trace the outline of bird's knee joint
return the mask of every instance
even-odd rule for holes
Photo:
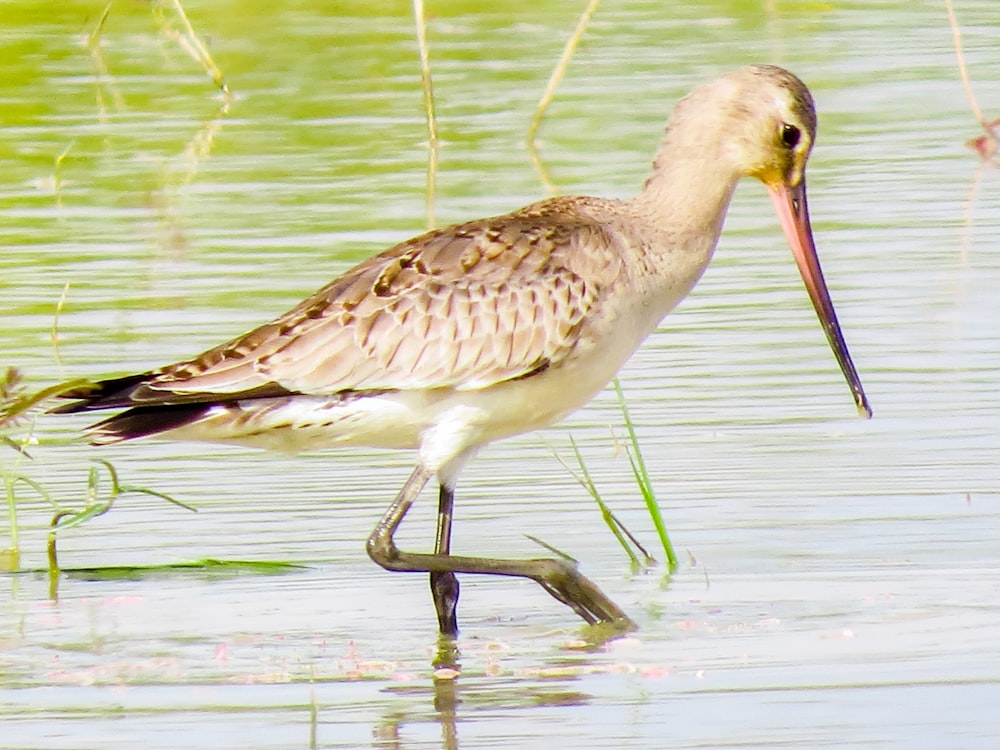
[[[576,580],[579,576],[576,564],[567,560],[549,558],[539,561],[545,564],[540,571],[540,577],[551,583],[557,583]]]
[[[377,534],[373,534],[368,540],[366,546],[366,550],[370,558],[378,565],[387,570],[395,570],[395,564],[399,557],[399,552],[391,537],[381,535]]]

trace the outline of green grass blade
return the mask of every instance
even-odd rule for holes
[[[0,442],[16,451],[20,455],[30,460],[34,459],[27,451],[24,446],[25,444],[21,442],[18,442],[6,435],[0,435]]]
[[[45,388],[32,394],[15,396],[6,401],[0,409],[0,427],[6,426],[15,422],[31,409],[39,405],[43,402],[64,393],[89,384],[91,382],[84,379],[77,379]]]
[[[9,477],[3,476],[8,508],[8,514],[10,525],[10,536],[11,542],[10,555],[11,559],[16,561],[19,556],[19,533],[17,516],[16,499],[14,488],[14,481]]]
[[[635,430],[619,380],[615,378],[613,382],[628,434],[630,446],[627,451],[634,475],[667,558],[669,571],[673,572],[678,567],[678,560],[669,537],[663,518],[652,487],[652,483],[642,456]]]
[[[108,500],[107,502],[90,504],[82,510],[77,512],[72,512],[62,511],[56,514],[51,523],[51,533],[55,534],[80,525],[95,517],[102,515],[110,510],[113,500]]]
[[[576,481],[587,490],[598,506],[604,521],[623,549],[630,560],[631,566],[635,572],[644,566],[632,549],[622,532],[622,528],[624,528],[605,503],[590,475],[578,446],[571,434],[570,442],[581,473],[579,474],[569,467],[557,453],[553,452],[559,462]],[[639,546],[639,550],[645,551]]]
[[[525,534],[526,538],[542,547],[556,556],[575,565],[578,563],[578,560],[567,553],[537,537],[530,534]]]
[[[113,465],[107,459],[92,459],[96,463],[102,465],[107,469],[112,483],[111,496],[113,498],[117,497],[122,491],[119,481],[117,471]],[[94,473],[94,467],[92,467],[92,476],[96,477],[96,473]],[[94,486],[96,491],[96,478],[95,480]]]
[[[57,503],[46,489],[38,482],[23,475],[15,475],[11,481],[11,486],[15,485],[20,482],[28,486],[32,489],[42,498],[54,507],[58,507]]]
[[[165,493],[147,488],[128,485],[120,487],[122,493],[141,493],[162,499],[172,504],[191,512],[198,512],[197,508],[180,501]]]

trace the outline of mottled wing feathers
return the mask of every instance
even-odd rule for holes
[[[601,301],[601,288],[617,276],[620,262],[602,225],[577,212],[574,199],[553,199],[502,217],[448,227],[414,238],[358,265],[273,322],[187,361],[158,370],[128,392],[130,405],[195,402],[293,393],[326,394],[349,391],[445,388],[475,389],[538,372],[569,357],[587,318]]]

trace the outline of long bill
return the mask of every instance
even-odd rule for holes
[[[791,247],[793,255],[810,298],[835,357],[850,388],[857,408],[861,417],[870,418],[873,414],[841,331],[818,258],[812,234],[807,202],[805,176],[793,188],[780,184],[768,188],[782,227]]]

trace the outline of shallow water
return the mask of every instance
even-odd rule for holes
[[[59,552],[65,568],[162,565],[207,559],[291,562],[303,568],[272,576],[178,572],[114,581],[65,576],[53,603],[42,573],[0,577],[0,746],[14,748],[339,747],[417,748],[996,747],[1000,685],[1000,392],[998,175],[962,145],[978,132],[960,85],[944,9],[867,2],[827,4],[663,3],[607,1],[598,13],[541,130],[540,154],[560,191],[627,196],[641,183],[671,104],[694,84],[750,60],[785,64],[810,83],[821,111],[820,139],[808,173],[814,230],[842,324],[876,415],[858,420],[761,188],[749,182],[738,190],[716,259],[700,285],[625,368],[621,380],[682,566],[668,584],[660,571],[634,576],[591,501],[552,454],[569,459],[572,434],[611,507],[652,549],[655,539],[619,443],[622,419],[610,390],[562,425],[490,447],[466,471],[460,489],[455,551],[538,556],[532,533],[578,557],[583,570],[640,623],[639,633],[598,650],[582,649],[574,616],[531,583],[464,578],[460,678],[434,680],[434,615],[423,576],[388,575],[366,559],[363,540],[409,472],[409,455],[361,451],[288,458],[212,446],[137,444],[100,450],[69,443],[86,418],[42,418],[34,461],[19,467],[67,503],[81,502],[91,458],[112,459],[125,483],[156,488],[199,507],[193,515],[149,496],[127,494],[110,513],[62,535]],[[191,59],[161,32],[146,4],[113,5],[97,59],[84,44],[105,5],[73,1],[39,10],[29,3],[4,4],[0,106],[0,290],[3,300],[2,365],[19,365],[36,387],[66,378],[133,371],[189,355],[278,314],[348,265],[425,227],[425,136],[409,3],[382,3],[377,17],[362,3],[295,2],[278,7],[192,2],[186,6],[236,93],[228,113]],[[484,11],[471,1],[434,3],[430,33],[442,146],[435,211],[438,224],[508,210],[545,194],[522,143],[531,115],[581,4],[543,1]],[[1000,111],[993,1],[959,3],[972,77],[987,118]],[[20,507],[22,565],[43,569],[48,505],[26,496]],[[428,496],[400,535],[402,545],[428,547],[434,504]],[[51,343],[54,310],[67,282],[71,284],[58,321],[58,361]]]

